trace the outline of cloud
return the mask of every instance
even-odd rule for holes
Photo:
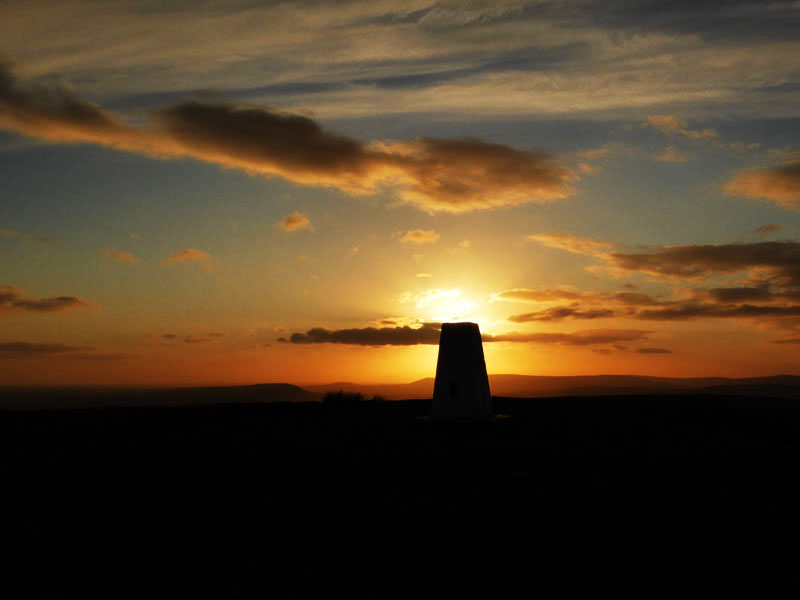
[[[225,337],[228,335],[227,334],[223,332],[213,331],[208,333],[208,337],[211,338],[220,338]]]
[[[161,264],[165,266],[174,264],[178,264],[190,261],[207,261],[211,259],[211,255],[205,252],[196,249],[186,248],[188,249],[183,249],[173,254],[169,257],[161,261]]]
[[[548,234],[537,234],[526,236],[527,240],[534,241],[548,247],[559,249],[574,253],[603,257],[607,256],[610,250],[621,247],[617,244],[598,240],[591,238],[579,237],[565,234],[553,233]]]
[[[653,331],[633,329],[597,329],[593,330],[583,330],[570,333],[544,333],[540,332],[530,333],[512,333],[496,335],[483,335],[484,342],[517,342],[550,343],[578,346],[605,344],[623,341],[633,341],[647,338]]]
[[[766,235],[780,231],[786,229],[786,226],[775,224],[768,224],[757,227],[751,232],[759,235]]]
[[[778,344],[800,344],[800,338],[791,338],[793,339],[788,339],[774,340],[773,339],[771,343]]]
[[[492,295],[493,300],[536,303],[545,303],[563,301],[579,301],[583,303],[612,303],[627,306],[662,304],[664,302],[644,293],[627,291],[614,293],[602,292],[586,292],[564,289],[544,289],[536,290],[524,288],[517,288],[499,292]]]
[[[89,307],[90,303],[83,300],[78,297],[70,296],[63,296],[39,299],[26,298],[22,295],[20,290],[13,286],[0,286],[0,314],[12,311],[47,312],[58,312],[72,309]]]
[[[787,208],[800,208],[800,155],[793,160],[782,165],[767,169],[743,171],[725,185],[724,190],[728,195],[737,196],[753,199],[763,199]]]
[[[30,358],[51,355],[58,355],[73,352],[94,350],[92,347],[82,346],[71,346],[60,343],[39,343],[17,342],[7,342],[5,343],[0,343],[0,359],[13,358]]]
[[[418,278],[431,278],[432,276],[432,274],[428,273],[417,273],[416,276]]]
[[[290,336],[289,341],[294,344],[334,343],[367,346],[382,346],[386,345],[401,346],[424,344],[434,345],[439,343],[440,329],[438,325],[425,324],[419,328],[412,328],[407,326],[378,328],[372,327],[336,330],[330,330],[320,327],[310,329],[305,333],[295,333]]]
[[[388,187],[402,200],[430,213],[440,211],[457,212],[560,200],[574,194],[570,184],[577,176],[546,152],[521,150],[472,138],[449,139],[417,138],[406,141],[382,141],[366,144],[356,139],[326,131],[311,118],[259,107],[203,103],[194,100],[151,111],[149,127],[141,128],[129,126],[101,107],[78,99],[63,90],[54,91],[20,86],[7,67],[0,66],[0,128],[59,143],[92,143],[160,158],[189,157],[258,175],[279,176],[298,184],[322,187],[334,187],[352,194],[371,194]]]
[[[602,167],[596,166],[591,165],[587,163],[579,163],[578,168],[580,172],[589,175],[593,175],[598,173],[602,171]]]
[[[172,341],[173,340],[177,339],[179,336],[176,334],[170,333],[166,333],[168,334],[163,334],[160,336],[164,339]]]
[[[757,318],[780,317],[800,317],[800,305],[794,306],[769,306],[748,304],[734,305],[725,305],[694,303],[689,302],[666,308],[652,309],[643,310],[636,313],[635,318],[641,320],[665,321],[690,320],[697,318]]]
[[[742,243],[711,245],[688,245],[653,247],[642,253],[610,253],[606,257],[615,267],[628,271],[636,271],[654,275],[680,278],[701,279],[716,274],[729,274],[752,269],[768,269],[774,277],[794,286],[800,286],[800,242],[784,241],[769,241],[748,244]]]
[[[406,232],[399,240],[401,243],[424,244],[428,244],[435,243],[439,240],[440,236],[438,233],[433,230],[414,229]]]
[[[399,199],[428,212],[458,212],[535,203],[547,203],[568,197],[574,193],[570,183],[578,178],[575,173],[557,164],[552,155],[539,151],[525,151],[472,138],[447,140],[432,138],[418,138],[407,142],[383,142],[370,145],[386,156],[385,167],[393,170]]]
[[[44,243],[50,243],[54,241],[54,238],[42,236],[37,236],[20,232],[18,231],[4,229],[0,229],[0,238],[11,239],[17,239],[29,241],[34,241]]]
[[[110,258],[117,262],[130,263],[137,263],[142,261],[140,259],[129,252],[123,251],[116,251],[110,250],[106,252],[105,251],[105,255]]]
[[[665,133],[678,134],[691,139],[705,139],[717,137],[717,132],[713,129],[694,130],[688,129],[687,123],[683,120],[673,115],[654,115],[647,118],[651,126]]]
[[[639,348],[635,351],[640,354],[669,354],[673,352],[668,349],[653,347],[642,347],[644,348]]]
[[[313,328],[304,333],[293,333],[288,341],[294,344],[309,344],[330,343],[369,346],[384,346],[435,345],[439,343],[440,325],[427,323],[418,328],[412,328],[407,326],[378,328],[372,327],[336,330],[331,330],[320,327]],[[498,342],[551,343],[578,346],[583,346],[644,339],[652,332],[634,329],[623,330],[611,329],[580,330],[572,333],[510,333],[498,335],[482,334],[483,342],[488,343]]]
[[[211,341],[210,339],[197,337],[192,335],[189,335],[183,339],[183,343],[194,344],[205,343]]]
[[[653,155],[653,159],[660,162],[677,163],[682,163],[687,161],[688,157],[677,150],[673,147],[668,147],[662,152]]]
[[[296,211],[286,216],[276,223],[276,226],[283,229],[284,231],[289,232],[295,231],[301,229],[308,229],[313,231],[313,227],[307,215]]]
[[[611,318],[615,316],[615,311],[610,309],[597,309],[583,310],[573,307],[555,307],[536,312],[510,316],[508,320],[512,322],[520,323],[542,321],[558,321],[569,318],[574,319],[581,319],[585,320],[603,318]]]

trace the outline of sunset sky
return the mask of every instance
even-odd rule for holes
[[[0,3],[0,384],[160,384],[404,382],[434,375],[439,323],[461,319],[480,323],[489,372],[550,375],[617,373],[671,376],[800,374],[800,2],[569,1],[471,2],[389,1],[339,2],[11,0]]]

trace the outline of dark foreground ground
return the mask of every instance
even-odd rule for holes
[[[417,419],[429,412],[429,401],[409,401],[335,407],[314,403],[0,413],[2,542],[11,557],[2,560],[4,598],[483,598],[726,597],[796,598],[800,593],[800,401],[735,397],[638,397],[616,398],[496,399],[496,411],[512,416],[492,423],[443,426]]]

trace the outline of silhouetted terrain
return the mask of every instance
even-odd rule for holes
[[[790,375],[779,375],[770,377],[742,378],[707,377],[701,378],[676,378],[622,375],[574,376],[537,376],[498,374],[489,376],[491,391],[495,396],[514,397],[592,396],[628,394],[681,393],[709,393],[742,394],[756,396],[800,397],[800,376]],[[340,389],[368,394],[377,394],[390,399],[428,398],[432,396],[434,378],[424,378],[408,384],[368,385],[339,382],[323,385],[303,385],[306,390],[321,392],[331,389]]]
[[[328,384],[299,386],[281,383],[235,386],[212,386],[187,388],[73,387],[38,387],[0,388],[0,409],[88,408],[93,407],[162,406],[320,401],[327,391],[344,391],[393,400],[422,399],[432,397],[434,378],[427,378],[406,384],[355,384],[347,382],[336,382]],[[800,376],[788,375],[754,378],[668,378],[620,375],[580,376],[534,376],[502,375],[489,375],[492,395],[504,397],[531,398],[541,397],[664,394],[714,394],[771,397],[800,398]]]
[[[464,598],[646,598],[725,597],[796,598],[800,590],[798,559],[800,480],[800,403],[793,399],[684,395],[494,400],[496,411],[511,416],[488,423],[444,425],[420,419],[430,411],[430,401],[369,402],[339,405],[315,402],[58,411],[0,411],[0,504],[4,517],[3,544],[12,557],[4,562],[4,590],[22,586],[14,598]]]
[[[183,388],[156,388],[106,387],[102,386],[86,387],[34,387],[0,388],[0,408],[21,409],[96,408],[103,407],[154,406],[171,406],[276,402],[307,402],[321,400],[322,394],[306,390],[294,385],[279,383],[237,386],[218,386]]]

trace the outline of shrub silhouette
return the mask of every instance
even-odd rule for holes
[[[323,399],[323,403],[327,405],[336,406],[347,406],[359,404],[365,400],[364,394],[357,392],[346,392],[342,389],[337,391],[327,391]]]
[[[367,402],[374,403],[384,402],[386,400],[382,396],[374,395],[369,401],[363,393],[359,392],[347,392],[340,390],[334,391],[332,390],[327,392],[323,398],[323,403],[332,406],[352,406],[362,404]]]

